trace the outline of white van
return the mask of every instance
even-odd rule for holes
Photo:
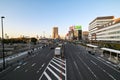
[[[61,48],[60,47],[56,47],[55,50],[55,56],[60,56],[61,54]]]

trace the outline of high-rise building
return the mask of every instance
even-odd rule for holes
[[[88,36],[89,32],[87,31],[83,31],[82,34],[82,38],[84,41],[88,41]]]
[[[91,26],[91,22],[89,28],[90,34],[89,35],[93,36],[90,38],[89,36],[89,39],[99,41],[115,42],[118,41],[116,42],[120,41],[120,18],[115,19],[112,15],[111,17],[101,17],[99,20],[98,18],[96,22],[93,23],[96,24],[97,24],[97,22],[101,23],[101,26],[99,23],[99,26]]]
[[[58,31],[58,27],[53,27],[52,38],[54,39],[59,38]]]
[[[105,26],[103,26],[103,25],[108,23],[114,20],[114,16],[105,16],[101,17],[98,17],[93,20],[89,25],[89,40],[96,40],[96,31],[97,31]]]

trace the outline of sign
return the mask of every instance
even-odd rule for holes
[[[80,25],[78,25],[73,28],[76,30],[82,30],[82,26]]]

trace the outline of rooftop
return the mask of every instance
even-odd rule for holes
[[[98,17],[93,20],[93,21],[89,23],[89,25],[95,21],[95,20],[106,19],[114,19],[114,16],[100,16],[102,17]]]

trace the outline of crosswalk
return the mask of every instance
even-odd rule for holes
[[[52,58],[52,59],[47,66],[43,73],[39,79],[40,80],[66,80],[66,60],[58,58],[59,57],[56,57]]]

